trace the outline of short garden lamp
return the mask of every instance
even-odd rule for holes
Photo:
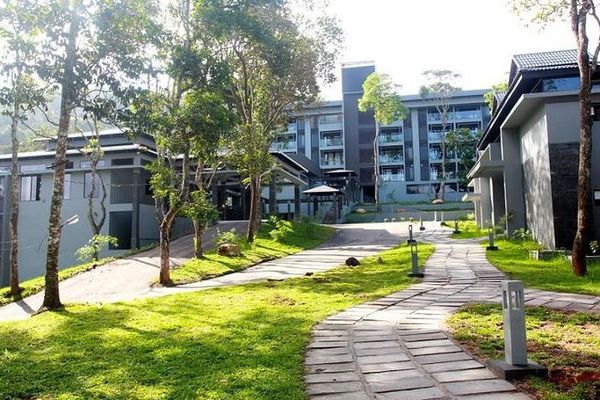
[[[413,235],[413,225],[411,224],[409,224],[408,228],[409,236],[407,242],[409,245],[414,242],[415,242]]]
[[[423,273],[419,271],[418,252],[418,244],[416,240],[413,240],[413,241],[409,243],[410,247],[411,258],[412,268],[411,273],[408,274],[409,277],[424,277]]]
[[[420,229],[419,227],[420,231],[421,231],[425,230],[425,226],[424,228],[422,217],[420,217]]]
[[[490,360],[486,365],[498,376],[507,380],[533,375],[544,377],[548,374],[546,368],[527,359],[527,351],[524,296],[523,282],[516,280],[507,280],[502,282],[502,300],[505,360]]]
[[[489,245],[485,248],[488,250],[493,251],[498,250],[498,248],[494,243],[494,226],[492,225],[490,225],[488,229]]]
[[[454,229],[453,233],[456,234],[460,233],[458,224],[458,220],[455,220],[454,223]]]

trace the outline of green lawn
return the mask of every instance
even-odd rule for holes
[[[459,229],[459,233],[452,233],[451,237],[455,239],[468,239],[486,237],[488,236],[488,231],[486,230],[479,229],[476,222],[471,220],[459,220],[458,223]],[[446,226],[454,230],[455,221],[445,221]]]
[[[541,261],[529,259],[528,250],[540,248],[537,243],[528,241],[497,240],[495,244],[499,247],[499,251],[487,251],[487,258],[494,266],[507,273],[514,279],[522,280],[527,287],[554,291],[587,294],[600,296],[600,264],[589,265],[589,274],[585,277],[577,277],[573,275],[570,263],[561,256],[548,261]],[[488,246],[486,241],[483,246]]]
[[[529,379],[517,383],[520,387],[541,400],[584,400],[597,399],[593,396],[600,388],[600,316],[589,313],[564,313],[539,307],[527,308],[527,333],[529,358],[547,367],[550,373],[551,380]],[[482,359],[504,359],[503,346],[502,313],[500,305],[471,305],[451,316],[447,321],[455,339],[468,348],[470,352]]]
[[[171,278],[175,284],[183,284],[207,279],[242,270],[263,261],[279,258],[318,246],[332,237],[335,232],[334,228],[315,224],[311,222],[292,222],[280,220],[276,221],[269,221],[263,223],[254,243],[250,244],[242,240],[241,245],[242,255],[238,257],[219,256],[214,249],[206,253],[203,259],[194,259],[173,270],[171,274]]]
[[[305,399],[303,380],[303,355],[311,327],[327,316],[354,305],[401,290],[416,281],[406,276],[410,266],[410,254],[407,245],[381,253],[383,263],[378,263],[375,256],[364,260],[361,266],[353,268],[343,267],[309,277],[190,293],[132,302],[99,306],[68,306],[65,311],[42,314],[25,321],[0,324],[0,398],[97,399],[287,399]],[[420,259],[423,264],[433,250],[433,246],[424,244],[420,246]]]

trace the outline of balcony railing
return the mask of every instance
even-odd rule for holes
[[[321,160],[320,165],[321,168],[342,168],[344,167],[344,163],[341,161],[331,161]]]
[[[276,151],[296,151],[297,149],[297,145],[296,141],[290,141],[288,142],[273,142],[270,147],[271,150]]]
[[[384,182],[392,182],[405,181],[405,176],[402,172],[402,174],[398,173],[395,174],[391,173],[384,173],[386,174],[381,174],[381,180]]]
[[[297,133],[297,123],[293,122],[295,123],[289,123],[288,126],[287,132],[290,133]]]
[[[338,147],[343,146],[343,138],[339,137],[336,137],[332,138],[322,138],[320,141],[320,146],[321,148],[334,147]]]
[[[443,138],[443,133],[441,132],[428,132],[428,140],[431,141],[441,141]]]
[[[478,120],[481,119],[481,111],[477,110],[470,111],[456,111],[448,113],[448,121]],[[437,113],[428,113],[427,116],[428,121],[437,122],[441,121],[441,114]]]
[[[380,155],[379,159],[379,163],[382,165],[398,164],[402,164],[404,161],[403,162],[403,157],[399,155]]]
[[[404,138],[403,134],[390,134],[392,135],[384,134],[380,134],[379,139],[379,144],[394,144],[403,143],[404,139]]]

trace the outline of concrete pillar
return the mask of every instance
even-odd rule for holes
[[[488,178],[479,178],[480,184],[481,202],[480,209],[480,226],[484,228],[488,226],[493,223],[492,216],[492,207],[490,187],[490,182]]]
[[[132,170],[132,218],[131,241],[131,248],[140,248],[139,221],[139,206],[140,190],[142,187],[140,183],[141,181],[141,170],[137,168]]]
[[[421,182],[421,164],[420,151],[419,128],[418,109],[413,109],[411,112],[412,138],[413,155],[414,167],[414,182]],[[429,144],[424,144],[427,146]]]
[[[277,198],[276,199],[277,190],[277,186],[275,177],[272,177],[269,187],[269,214],[272,215],[278,215]]]
[[[300,189],[300,185],[294,185],[294,216],[297,221],[301,218],[301,202],[300,195],[301,197]]]
[[[502,158],[504,162],[504,184],[505,206],[505,213],[512,214],[511,218],[507,225],[508,234],[512,234],[515,230],[526,227],[524,194],[523,187],[523,179],[520,146],[520,139],[518,131],[507,129],[502,129],[501,136]]]
[[[494,223],[498,223],[500,218],[501,218],[505,215],[504,188],[503,179],[502,175],[498,175],[490,178],[490,186],[492,205],[492,216]]]

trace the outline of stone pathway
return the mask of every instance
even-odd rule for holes
[[[402,291],[371,302],[360,305],[328,318],[315,327],[305,360],[305,380],[310,398],[316,400],[360,400],[377,399],[396,400],[445,399],[514,399],[530,399],[527,395],[519,392],[511,383],[497,378],[480,363],[455,344],[445,332],[444,321],[446,317],[468,302],[500,302],[500,282],[506,276],[486,261],[484,249],[474,241],[454,241],[447,238],[448,230],[427,230],[419,239],[436,242],[436,251],[425,265],[426,276],[422,282]],[[536,290],[526,290],[527,305],[542,305],[559,309],[576,310],[583,309],[600,312],[600,297],[555,293]]]

